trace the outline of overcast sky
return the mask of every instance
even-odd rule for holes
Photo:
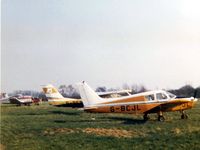
[[[63,84],[73,84],[78,82],[84,80],[94,88],[104,85],[108,87],[121,87],[124,83],[131,84],[144,84],[149,89],[168,88],[178,88],[186,84],[190,84],[195,87],[200,85],[200,0],[169,0],[165,1],[157,0],[2,0],[2,16],[1,33],[2,37],[1,42],[2,46],[1,59],[1,90],[7,92],[11,92],[19,89],[26,90],[40,90],[40,85],[50,83],[56,86]]]

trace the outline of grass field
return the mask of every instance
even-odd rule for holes
[[[166,122],[157,122],[157,116],[153,114],[151,115],[151,120],[147,122],[143,122],[143,117],[139,115],[138,116],[127,114],[94,114],[83,112],[84,111],[68,108],[62,108],[50,106],[47,104],[43,104],[39,106],[27,106],[17,107],[13,105],[5,104],[1,104],[1,150],[5,149],[8,150],[45,150],[43,149],[52,150],[65,150],[63,149],[72,150],[77,150],[84,149],[88,150],[93,149],[98,150],[117,149],[121,150],[138,149],[191,149],[200,149],[200,103],[199,101],[195,108],[187,111],[189,118],[188,120],[180,120],[180,112],[175,112],[165,113]]]

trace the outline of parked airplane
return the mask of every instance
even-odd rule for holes
[[[33,103],[34,104],[39,105],[40,99],[38,98],[34,98],[31,96],[24,96],[21,94],[19,94],[13,97],[9,97],[9,100],[11,104],[16,104],[18,106],[25,105],[29,106]]]
[[[46,96],[50,105],[58,106],[63,107],[83,107],[83,104],[81,99],[67,98],[63,97],[56,88],[52,85],[47,85],[42,88],[44,93],[45,93]],[[121,97],[123,95],[130,95],[131,90],[119,90],[121,91],[116,91],[102,92],[98,92],[98,94],[99,96],[104,98],[115,97]]]
[[[164,121],[165,119],[163,115],[163,112],[175,111],[180,111],[181,113],[181,119],[187,119],[188,115],[184,112],[184,110],[191,109],[194,105],[197,100],[198,99],[192,98],[194,97],[188,98],[176,98],[176,96],[175,95],[165,91],[161,90],[145,92],[137,94],[116,98],[104,99],[100,97],[88,86],[86,82],[83,81],[82,83],[78,84],[79,91],[84,105],[84,110],[89,112],[106,113],[124,113],[139,114],[143,114],[144,116],[143,117],[145,121],[150,119],[149,114],[153,113],[157,113],[158,115],[158,121]]]
[[[81,99],[66,98],[62,96],[56,88],[51,85],[47,85],[42,88],[44,93],[45,93],[46,96],[50,105],[58,106],[67,107],[83,107],[83,103],[82,103]]]

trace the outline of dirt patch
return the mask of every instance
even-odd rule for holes
[[[52,129],[47,129],[42,133],[45,135],[53,135],[62,133],[67,134],[75,133],[79,133],[94,134],[98,136],[108,136],[120,138],[124,138],[139,137],[143,137],[147,136],[143,133],[138,132],[130,130],[119,129],[115,128],[110,129],[102,128],[87,128],[83,129],[77,128],[73,129],[67,128],[50,128]]]
[[[162,129],[159,127],[156,128],[157,131],[161,131]]]
[[[2,144],[0,144],[0,150],[5,150],[5,146]]]
[[[68,128],[50,128],[52,129],[47,129],[42,133],[45,135],[53,135],[59,133],[63,133],[70,134],[76,132],[76,130]]]
[[[181,132],[182,131],[178,128],[176,128],[172,130],[173,133],[177,135],[179,135]]]
[[[112,128],[113,129],[98,128],[87,128],[83,130],[84,133],[91,134],[95,134],[99,136],[109,136],[121,138],[122,137],[130,138],[132,137],[139,136],[136,132],[127,130]]]
[[[200,127],[192,126],[188,126],[188,130],[186,130],[190,133],[196,132],[200,132]]]

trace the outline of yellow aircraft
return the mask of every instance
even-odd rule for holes
[[[47,85],[43,87],[42,86],[43,91],[45,94],[45,95],[47,98],[50,105],[58,106],[67,107],[83,107],[83,103],[82,103],[81,99],[66,98],[61,95],[56,88],[51,85]]]
[[[141,114],[145,115],[143,117],[145,121],[149,120],[150,118],[148,114],[153,113],[157,113],[158,115],[158,121],[164,121],[165,119],[163,115],[163,112],[175,111],[180,111],[181,113],[181,119],[187,119],[188,115],[183,110],[190,109],[195,105],[196,101],[198,100],[192,97],[190,98],[176,98],[176,96],[175,95],[165,91],[161,90],[145,92],[137,94],[125,96],[117,98],[114,98],[104,99],[100,97],[88,86],[86,82],[82,81],[84,82],[78,84],[79,91],[84,105],[84,110],[88,112],[103,113],[124,113],[137,114]]]
[[[66,98],[62,96],[59,92],[54,86],[49,84],[50,85],[47,85],[43,87],[42,88],[42,89],[45,94],[45,95],[47,98],[50,105],[64,107],[74,107],[78,108],[79,107],[83,107],[83,104],[81,99]],[[117,97],[121,97],[123,95],[130,95],[131,90],[123,90],[119,91],[115,91],[103,92],[98,92],[98,94],[99,96],[104,98]]]

